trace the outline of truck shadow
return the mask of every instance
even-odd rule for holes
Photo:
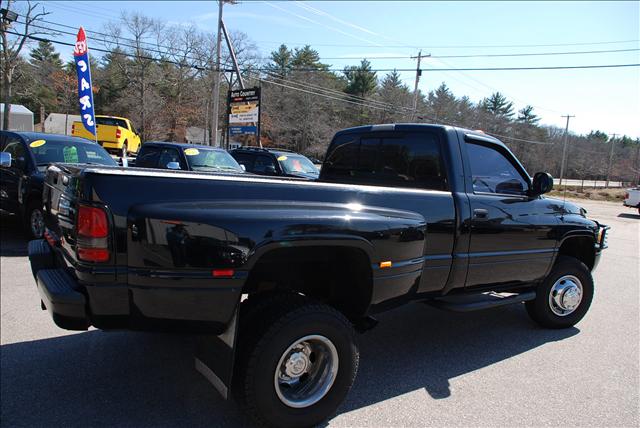
[[[0,219],[0,256],[8,257],[27,256],[27,250],[28,240],[23,227],[18,219],[14,217],[2,216]]]
[[[31,426],[44,424],[58,426],[205,426],[246,426],[252,424],[231,401],[224,401],[213,388],[194,368],[193,341],[184,336],[123,332],[92,331],[58,337],[3,345],[1,349],[1,420],[8,426]],[[449,380],[521,354],[544,344],[573,336],[580,331],[575,328],[554,331],[537,328],[528,318],[520,305],[467,314],[446,313],[417,303],[383,314],[378,327],[360,337],[360,368],[355,385],[339,412],[347,412],[417,390],[423,389],[434,399],[445,399],[451,395]]]
[[[639,214],[621,213],[617,215],[621,218],[640,219],[640,215]]]

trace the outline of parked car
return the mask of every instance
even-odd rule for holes
[[[120,117],[101,115],[96,115],[96,124],[97,140],[100,145],[108,151],[121,157],[137,153],[141,144],[140,138],[136,130],[130,120],[126,118]],[[72,123],[72,135],[85,138],[91,140],[95,140],[95,137],[85,129],[84,125],[79,120]]]
[[[212,172],[244,173],[244,170],[229,153],[222,149],[198,145],[167,142],[145,142],[142,147],[135,161],[131,166],[146,168],[152,168],[193,171]]]
[[[232,394],[254,418],[269,425],[283,427],[314,426],[330,416],[344,399],[355,379],[359,355],[354,333],[374,327],[373,314],[415,300],[451,310],[466,311],[523,303],[530,318],[545,328],[569,328],[581,320],[589,309],[595,289],[592,274],[606,245],[607,227],[586,217],[586,211],[573,203],[542,196],[554,186],[551,175],[537,172],[532,179],[508,148],[497,139],[469,130],[437,125],[402,124],[357,127],[338,132],[329,146],[319,181],[273,179],[269,177],[136,170],[134,175],[120,168],[55,165],[48,169],[44,194],[48,241],[38,240],[29,243],[29,256],[42,300],[58,326],[68,329],[169,329],[200,333],[196,353],[196,366],[226,398]],[[136,192],[115,192],[123,188],[134,188]]]
[[[261,175],[292,177],[308,179],[317,179],[319,176],[319,171],[311,161],[303,155],[283,149],[276,149],[253,147],[242,147],[231,151],[231,154],[238,162],[245,167],[248,172]]]
[[[0,150],[3,155],[3,163],[0,169],[0,210],[5,214],[16,215],[23,219],[27,231],[32,238],[40,238],[44,231],[44,221],[42,207],[42,198],[44,174],[47,166],[55,162],[78,163],[113,166],[117,164],[105,150],[94,142],[81,138],[69,136],[43,133],[0,131]]]
[[[640,215],[640,187],[635,188],[631,188],[626,190],[625,197],[623,203],[623,205],[628,207],[637,208]]]

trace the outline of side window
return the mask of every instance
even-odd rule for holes
[[[180,160],[180,156],[179,155],[178,150],[171,148],[164,148],[161,152],[159,159],[159,168],[163,169],[167,169],[167,164],[171,162],[177,162],[181,165],[181,169],[185,169],[185,167]]]
[[[373,133],[360,136],[347,135],[341,140],[335,141],[326,160],[321,173],[325,179],[339,182],[399,187],[409,187],[436,190],[447,190],[448,186],[438,138],[435,134],[423,132],[417,133]]]
[[[135,165],[136,167],[147,168],[158,168],[158,161],[160,154],[160,148],[156,147],[144,147],[144,145],[141,149],[141,153],[137,157]]]
[[[12,162],[11,161],[12,166],[24,171],[26,170],[27,160],[26,151],[23,144],[20,140],[16,139],[8,138],[5,147],[3,151],[11,154]]]
[[[247,171],[252,172],[254,167],[254,158],[252,155],[244,153],[240,153],[236,152],[238,153],[233,153],[232,155],[236,161],[240,164],[244,165]]]
[[[467,143],[466,145],[470,163],[474,192],[487,193],[510,194],[520,195],[525,194],[528,188],[528,183],[521,174],[505,155],[493,148],[479,144]]]
[[[253,172],[260,174],[274,175],[278,172],[273,157],[264,155],[259,155],[255,157]]]

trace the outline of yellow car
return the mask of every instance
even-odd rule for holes
[[[125,118],[119,117],[100,115],[96,115],[96,125],[98,143],[109,152],[122,156],[130,154],[137,153],[141,144],[140,138],[130,120]],[[83,124],[79,121],[75,121],[72,126],[72,135],[85,138],[91,140],[95,140],[94,136],[84,128]]]

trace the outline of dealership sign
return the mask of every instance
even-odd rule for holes
[[[236,145],[250,145],[259,143],[260,117],[260,87],[229,91],[228,96],[228,117],[229,129],[228,127],[229,143]]]

